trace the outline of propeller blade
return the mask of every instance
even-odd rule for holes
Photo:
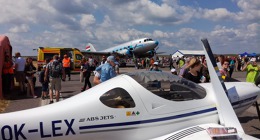
[[[203,39],[201,40],[204,46],[204,50],[207,61],[207,63],[210,75],[212,86],[213,84],[213,88],[216,101],[218,113],[220,120],[221,125],[223,125],[229,127],[234,127],[239,131],[242,133],[244,133],[244,131],[237,117],[229,100],[227,94],[227,90],[223,80],[221,77],[220,73],[215,60],[211,49],[207,39]]]

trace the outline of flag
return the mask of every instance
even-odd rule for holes
[[[90,46],[86,46],[86,51],[90,51],[91,47],[90,49]]]

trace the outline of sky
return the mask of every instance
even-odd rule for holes
[[[40,46],[44,47],[48,46],[59,47],[74,47],[80,49],[84,49],[87,43],[92,43],[97,50],[101,50],[136,39],[146,37],[159,41],[159,48],[157,51],[167,54],[171,54],[179,50],[203,50],[201,38],[207,38],[211,46],[213,53],[222,54],[237,54],[245,52],[252,53],[260,53],[260,0],[94,0],[4,0],[0,0],[0,35],[4,35],[8,36],[13,47],[13,53],[18,52],[25,56],[34,56],[38,54],[35,50]]]

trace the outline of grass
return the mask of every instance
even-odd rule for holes
[[[9,101],[7,100],[0,100],[0,113],[1,113],[6,110],[4,109],[9,105]]]

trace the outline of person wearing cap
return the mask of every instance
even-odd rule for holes
[[[149,70],[152,71],[160,71],[161,73],[161,71],[158,66],[159,64],[157,61],[153,63],[153,67]]]
[[[173,75],[177,75],[177,73],[176,69],[173,68],[172,67],[171,72]]]
[[[104,82],[116,76],[116,73],[114,68],[117,63],[118,65],[118,63],[115,58],[114,56],[111,56],[107,57],[107,63],[103,64],[100,68],[100,84],[102,82]],[[99,71],[99,70],[96,69],[96,71]]]
[[[245,71],[247,71],[246,81],[249,82],[255,83],[259,74],[260,67],[258,66],[256,62],[256,58],[251,58],[249,62],[246,63],[242,70],[243,71],[247,70]]]
[[[43,65],[43,68],[39,75],[39,81],[42,85],[42,90],[41,99],[44,100],[47,98],[48,86],[48,81],[44,81],[45,73],[46,69],[46,65]]]

